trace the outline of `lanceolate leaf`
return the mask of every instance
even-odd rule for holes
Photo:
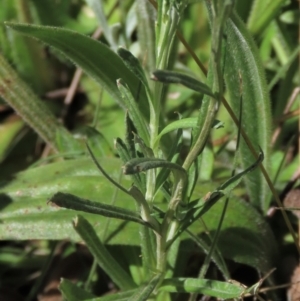
[[[187,174],[185,169],[184,169],[179,165],[175,163],[170,162],[163,159],[153,158],[135,158],[126,163],[123,167],[123,170],[124,174],[134,174],[156,168],[167,168],[171,170],[176,178],[181,178],[185,181],[187,178]]]
[[[123,60],[126,65],[140,80],[145,87],[147,92],[147,93],[151,94],[147,79],[144,71],[138,59],[129,51],[124,48],[120,47],[117,52],[118,52],[119,55]]]
[[[158,143],[162,136],[174,130],[188,128],[195,128],[197,127],[198,119],[197,117],[187,117],[189,118],[185,118],[178,120],[175,121],[166,126],[159,134],[156,139],[155,143]],[[221,121],[215,120],[212,126],[214,128],[218,128],[223,127],[223,123]]]
[[[113,218],[121,219],[127,221],[131,221],[139,223],[143,225],[147,225],[140,217],[136,212],[127,209],[101,203],[89,201],[90,200],[80,198],[71,194],[62,193],[58,192],[51,198],[49,202],[56,204],[57,206],[79,211],[96,214],[108,217]]]
[[[136,286],[129,274],[125,271],[115,259],[108,251],[104,245],[100,240],[97,235],[93,227],[86,219],[81,216],[77,216],[73,223],[74,228],[84,241],[97,262],[100,266],[120,288],[125,290],[135,288]]]
[[[149,130],[147,126],[146,122],[138,107],[137,103],[125,82],[121,79],[117,79],[117,85],[120,92],[122,96],[123,101],[127,109],[131,119],[136,128],[138,132],[137,134],[142,138],[147,145],[149,144]]]
[[[159,81],[163,83],[178,83],[183,85],[197,92],[205,94],[214,97],[214,95],[210,88],[205,84],[187,75],[178,73],[177,72],[162,70],[157,70],[153,72],[153,74],[152,79],[155,80]]]
[[[270,101],[268,96],[266,83],[257,49],[251,36],[243,23],[235,13],[231,17],[226,24],[226,39],[225,80],[231,103],[236,116],[239,116],[240,91],[240,76],[242,80],[243,111],[242,114],[242,126],[254,146],[260,146],[265,156],[264,164],[268,171],[269,166],[270,150],[269,152],[271,123],[270,120]],[[251,202],[257,207],[264,211],[268,208],[267,197],[268,188],[260,169],[246,176],[246,183]],[[243,168],[250,165],[254,158],[243,139],[240,146],[241,160]]]
[[[102,87],[120,104],[125,108],[121,95],[116,86],[116,80],[121,77],[125,79],[133,95],[137,95],[139,80],[125,65],[119,56],[102,43],[91,38],[70,30],[46,26],[41,26],[24,24],[20,24],[7,22],[6,25],[11,28],[25,35],[36,38],[49,45],[61,51],[64,55],[81,68],[89,75],[96,80],[98,84]],[[143,86],[140,92],[141,108],[147,117],[147,105],[143,105],[143,101],[147,104],[147,100]]]
[[[141,52],[145,54],[147,69],[149,72],[154,70],[156,65],[155,48],[155,18],[156,12],[154,8],[148,0],[135,1],[136,5],[136,12],[138,21],[137,28]]]

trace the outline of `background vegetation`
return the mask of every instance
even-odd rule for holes
[[[0,299],[9,300],[120,300],[198,300],[203,295],[222,299],[257,298],[267,300],[298,300],[297,283],[299,250],[297,217],[291,214],[299,199],[299,63],[299,11],[296,1],[272,0],[226,1],[74,0],[45,1],[2,0],[0,12],[0,181]],[[287,211],[278,210],[282,205],[279,200],[283,200]],[[101,165],[97,168],[91,157]],[[61,278],[65,279],[57,289]]]

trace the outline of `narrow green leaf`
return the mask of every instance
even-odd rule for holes
[[[176,292],[187,293],[197,293],[219,298],[223,299],[238,298],[241,296],[244,291],[244,287],[226,282],[224,282],[213,280],[204,279],[184,278],[173,278],[169,279],[164,279],[158,291]]]
[[[148,0],[141,0],[136,2],[136,13],[138,21],[137,23],[138,39],[141,49],[141,53],[146,55],[141,59],[145,60],[148,73],[154,70],[156,65],[155,48],[155,19],[156,13],[155,9]]]
[[[179,165],[175,163],[170,162],[163,159],[151,158],[135,158],[126,163],[123,167],[123,170],[124,174],[133,174],[138,173],[152,169],[157,168],[166,168],[171,169],[175,176],[177,175],[182,178],[186,179],[187,175],[185,169],[184,169]]]
[[[285,65],[284,65],[280,68],[277,71],[275,75],[272,79],[268,85],[268,90],[271,91],[272,89],[278,81],[286,76],[288,70],[293,63],[294,59],[295,61],[298,56],[300,51],[300,45],[297,47],[296,47],[289,57],[288,60]]]
[[[278,13],[280,9],[285,2],[284,0],[255,0],[252,6],[251,12],[247,22],[247,26],[250,31],[253,35],[257,35],[263,32],[264,28],[265,29]]]
[[[199,81],[194,78],[184,74],[177,73],[177,72],[161,70],[157,70],[153,72],[153,74],[152,79],[163,83],[167,83],[169,84],[174,83],[178,83],[183,85],[197,92],[214,97],[215,97],[209,86]]]
[[[68,58],[85,71],[90,76],[102,87],[124,108],[126,107],[118,90],[115,83],[118,78],[125,78],[130,90],[133,95],[137,95],[139,80],[125,65],[119,56],[102,43],[91,38],[70,30],[46,26],[42,26],[5,22],[6,26],[28,36],[36,38],[60,51]],[[143,86],[140,92],[141,103],[140,104],[140,108],[144,115],[144,116],[148,116],[148,111],[147,100]]]
[[[155,235],[153,231],[148,227],[140,226],[140,232],[139,230],[140,237],[142,256],[142,260],[144,272],[146,279],[150,279],[148,274],[150,269],[150,271],[154,271],[156,267],[156,253],[155,245],[156,247]]]
[[[168,157],[167,160],[173,163],[176,163],[178,159],[181,150],[182,144],[182,131],[180,128],[177,132],[176,138],[173,141],[172,145],[168,151],[169,151]],[[169,169],[163,168],[165,169],[161,169],[157,176],[156,181],[156,191],[164,185],[165,186],[169,184],[166,181],[170,173]],[[165,187],[162,189],[165,190]],[[170,195],[167,196],[170,197]]]
[[[144,157],[154,158],[154,154],[152,148],[148,147],[145,143],[144,140],[135,133],[133,133],[134,137],[134,143],[138,145],[139,146],[139,150],[143,153]]]
[[[148,97],[151,97],[151,94],[147,79],[143,69],[138,59],[129,51],[124,48],[120,47],[117,52],[118,52],[119,55],[123,60],[126,65],[140,80],[144,86],[148,94]]]
[[[18,133],[19,133],[24,126],[24,122],[21,119],[7,118],[1,122],[1,126],[2,130],[1,129],[0,144],[0,162],[2,163],[3,161],[9,153],[9,151],[15,144],[18,139],[17,138]]]
[[[203,181],[210,181],[210,180],[212,177],[214,171],[215,165],[215,156],[214,151],[212,146],[208,145],[203,149],[203,151],[199,158],[199,179],[201,179]]]
[[[63,134],[66,139],[74,141],[74,139],[60,123],[55,118],[51,111],[46,106],[21,79],[1,54],[0,55],[0,96],[21,116],[23,120],[39,134],[42,139],[48,143],[57,151],[60,149],[56,140],[57,131]],[[72,152],[72,149],[68,150]]]
[[[124,163],[125,163],[132,159],[132,158],[130,155],[126,145],[125,144],[120,138],[117,138],[115,141],[115,148],[119,156]],[[142,178],[143,178],[143,175],[139,174],[135,174],[131,176],[133,177],[132,178],[134,182],[134,183],[141,191],[145,192],[145,183]]]
[[[178,129],[191,128],[198,128],[198,118],[196,117],[187,117],[189,118],[184,118],[173,122],[168,125],[160,132],[155,141],[155,144],[159,143],[160,140],[162,136],[170,132]],[[217,129],[223,127],[223,123],[221,121],[215,120],[213,124],[212,123],[212,128],[216,128]]]
[[[139,108],[138,107],[137,103],[132,94],[130,90],[126,84],[122,79],[118,79],[117,81],[117,85],[120,92],[122,96],[123,102],[128,111],[130,117],[138,132],[137,134],[144,140],[147,145],[149,145],[149,130],[147,126],[146,122]]]
[[[132,279],[128,274],[111,255],[107,250],[98,237],[94,229],[90,223],[85,219],[81,216],[77,216],[73,224],[76,231],[82,238],[102,269],[108,274],[114,283],[124,290],[129,289],[136,287]]]
[[[131,157],[127,148],[127,147],[121,138],[116,138],[114,144],[114,146],[121,160],[125,163],[131,159]]]
[[[109,43],[111,47],[116,51],[117,45],[115,41],[111,30],[107,22],[107,21],[102,3],[104,1],[100,0],[86,0],[87,4],[91,7],[95,14],[98,20],[100,26],[103,31],[105,37]]]
[[[147,225],[140,217],[136,212],[115,206],[104,204],[98,202],[94,202],[84,199],[78,197],[74,195],[58,192],[48,201],[58,206],[78,211],[95,214],[101,215],[107,217],[121,219],[127,221],[132,221],[143,225]]]
[[[243,101],[242,126],[251,141],[253,145],[260,145],[265,156],[265,160],[264,164],[266,169],[269,170],[270,150],[269,152],[270,141],[271,117],[269,96],[267,93],[267,87],[261,63],[259,58],[258,51],[252,38],[242,22],[234,12],[226,24],[226,35],[227,39],[226,48],[225,73],[225,80],[231,103],[237,117],[239,114],[239,107],[241,94],[240,87],[240,77],[242,80],[242,95]],[[264,211],[268,208],[267,197],[268,189],[262,172],[258,170],[245,177],[245,180],[250,199],[253,204]],[[240,148],[240,156],[243,169],[250,165],[254,158],[243,139]]]
[[[161,277],[161,274],[157,274],[159,275],[155,275],[147,284],[143,286],[132,296],[127,300],[129,301],[146,301],[153,291],[158,283]]]
[[[62,279],[60,285],[59,284],[59,289],[62,293],[62,297],[63,296],[65,300],[74,301],[81,301],[89,299],[95,298],[95,296],[89,292],[86,291],[80,288],[75,284],[69,280],[65,279]]]
[[[130,158],[134,158],[137,157],[137,154],[134,139],[134,133],[137,133],[137,131],[128,113],[128,111],[125,116],[125,141],[129,154]],[[128,161],[127,159],[126,161]],[[125,164],[125,161],[124,162]]]

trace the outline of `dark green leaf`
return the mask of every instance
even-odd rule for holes
[[[118,87],[120,92],[122,96],[123,102],[128,111],[129,114],[131,119],[137,130],[137,134],[144,140],[147,145],[149,145],[149,130],[146,122],[139,108],[138,107],[137,103],[125,82],[121,79],[118,79],[117,82]]]
[[[119,78],[124,78],[133,95],[137,94],[139,80],[125,65],[119,56],[102,43],[91,38],[70,30],[46,26],[41,26],[6,22],[7,26],[21,33],[38,39],[45,43],[46,43],[62,52],[67,57],[86,72],[90,76],[114,98],[120,104],[125,108],[121,95],[116,86],[116,80]],[[144,116],[148,116],[147,109],[147,100],[144,89],[142,87],[140,97],[142,101],[140,106]],[[142,103],[143,99],[146,103]]]
[[[139,78],[141,82],[144,86],[148,94],[148,97],[151,97],[151,94],[147,79],[143,69],[138,59],[129,51],[124,48],[120,47],[117,52],[123,60],[127,67]],[[150,99],[149,99],[150,101],[152,100]]]
[[[196,117],[187,117],[189,118],[185,118],[174,121],[168,125],[160,132],[155,141],[155,144],[157,144],[160,140],[162,136],[172,131],[177,129],[192,128],[196,128],[198,127],[197,122],[198,124],[198,118]],[[212,126],[212,128],[216,128],[217,129],[225,126],[223,124],[221,121],[217,120],[215,120]]]
[[[157,168],[167,168],[171,170],[174,174],[174,175],[182,178],[186,180],[187,175],[185,169],[184,169],[179,165],[175,163],[170,162],[163,159],[153,158],[135,158],[126,163],[123,167],[123,170],[124,174],[133,174],[138,173],[152,169]]]
[[[172,83],[178,83],[183,85],[197,92],[201,93],[214,97],[214,95],[210,88],[205,84],[187,75],[178,73],[177,72],[161,70],[157,70],[153,72],[153,74],[152,79],[158,81],[169,84]]]
[[[58,192],[48,201],[60,207],[64,207],[65,208],[83,212],[101,215],[107,217],[120,219],[126,221],[132,221],[143,225],[147,225],[146,224],[135,211],[133,211],[118,207],[97,202],[93,202],[89,200],[80,198],[74,195]]]

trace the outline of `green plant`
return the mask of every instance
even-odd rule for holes
[[[7,27],[26,36],[33,37],[55,48],[78,66],[98,84],[123,110],[125,117],[125,139],[115,139],[115,149],[123,165],[123,174],[132,176],[119,181],[119,159],[106,157],[113,152],[104,150],[105,139],[95,131],[86,131],[87,141],[76,140],[52,115],[51,111],[42,104],[1,56],[0,94],[53,149],[69,160],[53,163],[26,171],[0,189],[8,205],[1,213],[0,234],[6,238],[27,239],[56,239],[69,238],[75,241],[83,240],[98,263],[120,290],[116,295],[98,298],[101,300],[173,300],[175,293],[189,293],[193,301],[199,293],[225,299],[235,298],[258,293],[259,283],[247,289],[240,285],[205,278],[211,261],[215,263],[225,281],[231,277],[224,258],[250,265],[265,274],[273,267],[277,254],[275,237],[263,217],[271,202],[270,191],[265,178],[270,171],[270,141],[271,113],[267,88],[257,48],[248,30],[234,10],[234,1],[205,1],[211,32],[211,48],[209,55],[207,78],[203,68],[198,78],[188,70],[170,71],[181,67],[175,64],[177,58],[179,27],[189,4],[187,0],[136,1],[132,6],[139,12],[137,25],[140,60],[128,50],[116,47],[120,42],[108,24],[103,12],[102,1],[86,1],[93,8],[102,28],[106,41],[111,47],[77,32],[62,28],[6,22]],[[235,121],[236,145],[232,168],[226,171],[226,181],[208,188],[201,188],[201,180],[212,177],[212,172],[205,173],[205,162],[211,170],[214,163],[209,137],[224,124],[216,119],[222,104],[230,110],[231,118]],[[177,120],[166,123],[168,84],[182,84],[185,93],[192,93],[197,103],[193,116],[184,116],[188,110],[179,111]],[[180,247],[186,238],[193,241],[207,254],[197,278],[179,276],[176,268],[185,262],[180,256]],[[108,250],[105,244],[136,245],[136,231],[141,235],[139,241],[141,258],[129,251],[125,254],[130,259],[126,269]],[[95,300],[92,294],[63,279],[60,288],[66,300]],[[272,14],[279,10],[281,4],[277,1],[273,12],[255,27],[253,14],[249,21],[254,33],[260,32],[272,18]],[[241,183],[243,177],[250,203],[245,202],[231,191]],[[182,130],[192,128],[191,137],[185,139]],[[214,231],[209,235],[200,235],[207,227]],[[228,105],[224,95],[224,84],[232,109]],[[73,210],[82,212],[70,224],[75,215]],[[93,162],[84,154],[86,147]],[[120,190],[120,196],[114,197],[114,190]],[[45,198],[49,199],[49,205],[45,208]],[[44,11],[38,4],[36,10]],[[130,45],[128,35],[125,44]],[[203,225],[196,224],[203,219]],[[245,243],[244,234],[248,239]]]

